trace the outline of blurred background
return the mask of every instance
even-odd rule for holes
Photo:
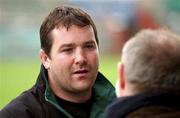
[[[157,28],[166,28],[172,30],[173,32],[180,33],[180,0],[0,0],[0,109],[4,106],[23,91],[33,86],[36,80],[40,67],[40,63],[38,55],[39,50],[40,46],[39,35],[39,29],[41,24],[43,20],[49,13],[53,8],[59,5],[66,4],[78,6],[90,14],[96,25],[98,30],[98,34],[100,42],[100,70],[112,83],[114,86],[118,76],[117,75],[117,62],[120,61],[121,50],[126,41],[141,29],[150,28],[156,29]]]

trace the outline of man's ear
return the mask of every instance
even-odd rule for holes
[[[124,69],[124,65],[122,63],[118,63],[118,67],[119,77],[119,83],[120,81],[119,85],[120,83],[120,87],[123,91],[125,88],[125,82]]]
[[[40,49],[39,54],[40,59],[42,64],[43,64],[46,69],[49,69],[50,65],[50,60],[48,56],[43,49]]]
[[[125,86],[124,70],[124,68],[123,64],[119,62],[117,65],[118,75],[118,79],[116,83],[116,93],[117,97],[119,97],[124,96]]]

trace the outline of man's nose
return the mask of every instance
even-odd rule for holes
[[[81,65],[87,62],[87,59],[85,50],[84,50],[80,48],[81,49],[77,49],[75,53],[75,63],[77,64],[81,64]]]

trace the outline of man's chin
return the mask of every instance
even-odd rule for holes
[[[91,91],[92,87],[92,85],[76,85],[74,88],[74,90],[78,93],[83,92],[81,93],[86,92],[87,92]]]

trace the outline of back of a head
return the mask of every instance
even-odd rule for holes
[[[152,90],[167,91],[175,91],[180,90],[180,38],[167,30],[163,30],[161,29],[157,30],[153,30],[147,29],[149,30],[143,30],[136,35],[126,43],[124,47],[122,56],[122,60],[121,60],[124,65],[125,75],[125,79],[128,83],[132,83],[135,87],[134,92],[136,89],[136,92]]]

